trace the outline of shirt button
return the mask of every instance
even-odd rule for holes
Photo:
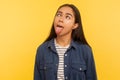
[[[64,66],[67,67],[67,65]]]
[[[58,64],[55,65],[58,66]]]
[[[67,80],[68,78],[66,75],[65,79]]]
[[[46,70],[46,67],[44,67],[44,70]]]
[[[67,56],[67,54],[64,55]]]
[[[82,68],[79,69],[82,70]]]

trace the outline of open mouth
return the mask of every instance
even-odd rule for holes
[[[63,26],[59,25],[57,25],[57,27],[61,28],[65,28]]]
[[[58,35],[61,31],[62,33],[62,31],[64,27],[60,25],[57,25],[55,29],[55,30]]]

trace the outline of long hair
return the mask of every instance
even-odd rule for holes
[[[72,4],[64,4],[60,6],[57,11],[61,8],[66,6],[71,8],[73,10],[75,18],[75,23],[78,23],[78,27],[75,29],[73,29],[71,37],[72,37],[72,40],[76,41],[81,44],[85,44],[89,46],[90,46],[86,40],[84,34],[82,26],[81,18],[80,13],[77,7]],[[57,36],[54,29],[54,24],[53,22],[52,27],[50,33],[48,37],[45,41],[45,42],[57,37]],[[57,12],[56,11],[56,13],[57,13]]]

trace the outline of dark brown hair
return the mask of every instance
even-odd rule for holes
[[[64,4],[60,6],[57,11],[61,8],[66,6],[71,8],[73,10],[75,18],[75,23],[78,23],[78,27],[72,31],[72,36],[71,34],[72,40],[79,42],[77,43],[85,44],[89,46],[89,45],[85,38],[82,26],[81,18],[80,13],[78,9],[75,5],[71,4]],[[50,33],[48,37],[45,41],[45,42],[57,37],[57,36],[54,29],[54,24],[52,24],[52,27]],[[56,11],[56,13],[57,13],[57,12]]]

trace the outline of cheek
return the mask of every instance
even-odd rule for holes
[[[54,23],[58,21],[58,18],[56,16],[54,19]]]
[[[56,23],[56,17],[54,20],[54,23]]]
[[[65,24],[69,26],[73,26],[74,24],[74,22],[70,20],[66,20],[65,23]]]
[[[71,22],[72,21],[65,20],[66,25],[67,24],[70,24]]]
[[[70,20],[65,19],[64,22],[67,24],[74,24],[74,19],[70,19]]]
[[[54,26],[56,26],[57,22],[58,22],[57,19],[54,19],[53,24],[54,22]]]

